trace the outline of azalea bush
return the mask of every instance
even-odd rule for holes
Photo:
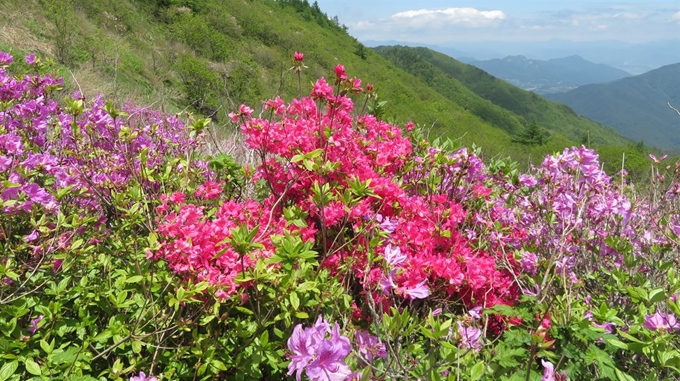
[[[602,170],[595,150],[573,147],[548,157],[524,174],[511,159],[485,160],[479,147],[458,147],[447,140],[428,141],[425,129],[412,123],[397,125],[386,122],[375,86],[350,77],[340,64],[330,78],[316,80],[308,97],[268,100],[261,111],[244,104],[229,115],[258,162],[255,166],[240,165],[224,154],[209,156],[203,134],[210,121],[180,115],[170,116],[129,105],[118,108],[100,98],[86,100],[79,94],[56,100],[61,84],[38,58],[29,55],[20,67],[5,53],[0,54],[0,247],[0,362],[0,380],[47,379],[185,380],[205,379],[387,380],[392,379],[462,380],[668,380],[680,375],[678,304],[680,277],[677,273],[680,226],[678,167],[653,157],[652,185],[641,193],[620,174],[612,178]],[[303,54],[296,52],[292,69],[302,91]]]

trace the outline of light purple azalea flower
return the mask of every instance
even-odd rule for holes
[[[668,314],[657,311],[655,314],[645,316],[645,321],[642,326],[648,329],[660,332],[670,332],[680,328],[675,315],[673,314]]]
[[[9,169],[12,164],[13,160],[11,157],[3,156],[5,155],[0,155],[0,171],[5,171]],[[1,57],[0,59],[1,61]]]
[[[477,319],[481,319],[481,314],[482,308],[481,306],[477,306],[477,307],[472,308],[468,313],[472,318]]]
[[[394,277],[396,274],[397,269],[392,269],[394,270],[391,270],[387,277],[383,275],[381,279],[380,284],[382,291],[387,294],[389,292],[397,287],[395,283],[394,282]]]
[[[472,327],[465,327],[459,320],[457,323],[458,329],[458,333],[459,347],[462,348],[477,350],[481,348],[482,344],[481,340],[482,332],[480,329]]]
[[[375,358],[383,358],[387,356],[385,345],[379,341],[378,337],[372,335],[368,332],[364,331],[356,331],[355,338],[357,343],[359,347],[359,352],[368,363],[372,364]]]
[[[135,376],[131,377],[129,381],[157,381],[157,378],[153,376],[145,376],[147,375],[143,372],[140,372],[138,376]]]
[[[29,328],[27,328],[27,331],[32,334],[33,334],[37,331],[38,327],[38,323],[39,323],[43,320],[44,316],[43,315],[39,315],[39,317],[31,320],[31,324]]]
[[[306,375],[310,380],[321,381],[345,381],[352,373],[349,367],[344,360],[351,351],[351,345],[348,338],[339,334],[339,325],[335,323],[330,339],[322,340],[316,351],[316,358],[306,368]]]
[[[399,266],[405,262],[407,258],[405,254],[402,254],[399,246],[393,247],[390,243],[385,247],[384,254],[384,259],[390,266],[395,267]]]
[[[13,58],[9,53],[0,51],[0,65],[8,65],[12,63],[13,62]]]
[[[35,230],[33,230],[29,235],[25,236],[23,240],[26,242],[30,242],[36,240],[38,237],[39,236],[37,231]]]
[[[416,285],[416,286],[408,288],[401,288],[397,291],[403,293],[404,296],[410,299],[423,299],[427,298],[430,294],[430,289],[426,286],[427,278],[421,282]]]
[[[390,219],[389,217],[384,217],[380,214],[376,214],[376,220],[381,223],[379,224],[380,228],[386,232],[390,234],[394,232],[395,231],[398,224],[398,220],[394,219]]]
[[[523,270],[530,275],[533,276],[537,273],[537,263],[538,259],[536,254],[529,252],[525,251],[521,256],[520,264]]]
[[[554,371],[554,366],[551,362],[543,360],[541,360],[541,364],[543,365],[544,369],[544,373],[542,379],[541,377],[541,381],[556,381]]]
[[[612,322],[606,322],[601,324],[597,323],[593,323],[594,328],[595,327],[604,329],[606,333],[611,334],[613,334],[616,326],[616,324]]]
[[[292,334],[288,341],[288,347],[292,352],[290,364],[288,366],[289,371],[288,371],[287,375],[292,375],[295,371],[297,380],[300,381],[302,372],[307,365],[312,359],[314,355],[314,350],[312,347],[312,342],[310,332],[307,330],[302,328],[302,324],[298,324],[294,329]]]
[[[321,381],[345,381],[352,373],[344,360],[351,351],[351,345],[348,338],[340,335],[339,326],[336,322],[332,330],[323,317],[319,316],[315,324],[311,327],[305,328],[301,325],[297,325],[288,341],[288,348],[292,352],[291,361],[288,366],[288,375],[296,374],[296,379],[300,381],[303,369],[309,379]]]

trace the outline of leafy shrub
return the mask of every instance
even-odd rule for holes
[[[449,141],[429,141],[413,122],[398,127],[354,107],[378,100],[373,86],[349,77],[339,64],[329,82],[323,78],[314,83],[310,96],[286,102],[277,97],[266,102],[261,114],[244,104],[229,117],[242,128],[245,143],[260,160],[256,167],[241,167],[224,155],[202,157],[200,147],[208,120],[187,120],[128,105],[118,110],[98,97],[88,103],[77,93],[61,105],[51,98],[62,82],[53,76],[36,74],[43,68],[37,57],[26,57],[31,74],[10,76],[12,56],[0,52],[0,203],[0,347],[3,353],[0,379],[232,379],[243,380],[297,378],[328,380],[362,379],[499,380],[553,379],[644,380],[670,379],[680,373],[677,257],[680,228],[678,168],[663,173],[662,158],[653,158],[654,186],[643,195],[602,171],[596,152],[583,147],[566,149],[524,174],[512,160],[481,161],[479,150],[455,146]],[[256,199],[245,198],[242,188],[250,180],[260,189]],[[301,76],[304,56],[296,52],[294,73]]]

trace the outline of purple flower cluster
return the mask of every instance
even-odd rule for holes
[[[22,215],[37,213],[52,215],[60,212],[77,213],[81,212],[102,215],[113,206],[115,194],[125,193],[132,185],[138,185],[147,197],[163,193],[162,182],[149,175],[164,169],[169,157],[186,157],[186,152],[199,144],[180,119],[129,105],[124,106],[122,111],[116,111],[99,96],[88,105],[80,94],[76,92],[63,108],[51,98],[52,93],[63,85],[63,80],[52,75],[29,75],[19,78],[11,75],[7,67],[13,62],[13,56],[0,51],[0,101],[4,105],[0,109],[0,204],[4,204],[2,212],[8,215]],[[200,162],[191,164],[207,175],[206,164]],[[25,59],[30,64],[37,64],[40,60],[32,54]],[[67,204],[69,211],[63,209]]]
[[[642,257],[651,245],[668,243],[667,234],[662,226],[649,222],[661,220],[654,214],[660,212],[654,206],[639,199],[632,202],[622,188],[620,182],[613,180],[602,170],[597,153],[592,149],[572,147],[564,150],[561,154],[547,157],[532,173],[513,176],[502,166],[498,169],[486,168],[477,155],[464,148],[451,155],[435,148],[428,151],[431,157],[412,170],[406,177],[417,189],[418,182],[426,178],[433,165],[442,165],[443,178],[433,193],[446,195],[472,214],[465,232],[467,237],[474,242],[481,240],[494,252],[518,251],[517,269],[531,276],[538,274],[540,264],[552,264],[560,274],[569,278],[571,282],[579,282],[579,273],[593,271],[601,266],[609,268],[622,266],[624,256],[608,244],[608,238],[622,238],[630,242],[634,254]],[[498,190],[480,198],[480,186]],[[680,229],[670,225],[672,232]]]
[[[295,327],[291,336],[288,341],[288,347],[292,353],[289,368],[288,375],[296,374],[296,379],[300,381],[303,369],[309,379],[315,381],[343,381],[349,378],[352,373],[345,360],[352,350],[350,340],[339,333],[339,326],[336,322],[332,329],[328,323],[320,315],[312,327],[305,328],[300,324]]]

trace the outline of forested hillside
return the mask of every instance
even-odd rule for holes
[[[422,79],[434,88],[439,88],[448,93],[449,97],[461,103],[469,104],[472,112],[493,123],[509,120],[502,112],[509,113],[526,126],[533,121],[553,134],[561,134],[574,141],[598,145],[611,144],[625,144],[625,140],[613,129],[579,116],[568,107],[546,99],[534,93],[523,90],[493,76],[474,66],[462,63],[450,57],[427,48],[416,48],[395,46],[375,48],[377,52],[398,66]]]
[[[517,143],[516,135],[535,119],[539,122],[555,117],[538,115],[540,108],[527,117],[519,118],[482,101],[478,106],[487,110],[475,113],[468,102],[475,97],[460,99],[444,95],[421,80],[395,66],[351,37],[334,17],[325,14],[316,4],[305,1],[229,0],[186,1],[92,0],[82,2],[54,0],[9,0],[0,11],[0,48],[21,53],[36,52],[40,56],[53,57],[58,71],[68,80],[70,90],[78,88],[90,99],[98,92],[121,103],[128,100],[174,112],[185,109],[212,116],[219,124],[227,123],[226,115],[241,103],[258,104],[276,94],[287,100],[308,91],[310,80],[332,74],[334,65],[343,64],[350,76],[356,76],[375,85],[381,103],[385,100],[383,116],[397,122],[411,121],[431,127],[431,136],[445,135],[467,145],[474,143],[483,147],[487,155],[511,155],[519,158],[540,156],[574,143],[587,134],[592,125],[585,122],[560,130],[546,124],[555,136],[547,146],[534,146]],[[290,70],[294,51],[304,52],[306,65],[299,82]],[[623,140],[614,134],[596,134],[593,126],[591,133],[592,144],[622,144]],[[567,139],[557,136],[563,132]]]

